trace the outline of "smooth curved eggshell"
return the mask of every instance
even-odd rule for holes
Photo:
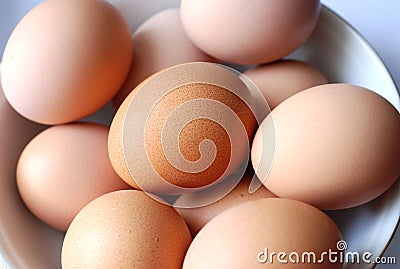
[[[322,73],[314,67],[304,62],[296,60],[283,60],[263,65],[246,71],[244,74],[248,78],[257,86],[265,98],[271,110],[273,109],[282,102],[291,96],[301,91],[318,85],[325,84],[328,82]]]
[[[107,147],[108,127],[102,125],[90,123],[73,123],[50,127],[33,138],[23,151],[19,159],[16,174],[17,186],[22,199],[34,215],[49,225],[62,231],[66,231],[73,218],[85,205],[100,195],[113,191],[130,188],[115,172],[110,163]]]
[[[251,154],[252,164],[257,174],[267,188],[280,197],[300,200],[314,205],[322,209],[340,209],[352,207],[365,203],[377,197],[387,190],[397,179],[400,174],[400,114],[386,99],[370,90],[358,86],[347,84],[325,84],[308,89],[291,97],[276,107],[272,112],[262,123],[254,139]],[[272,120],[275,128],[275,153],[272,167],[268,175],[262,165],[262,157],[263,147],[267,145],[269,138],[267,131]]]
[[[132,57],[132,46],[130,30],[121,14],[110,4],[105,1],[93,0],[54,0],[42,2],[30,11],[18,24],[12,33],[7,43],[3,57],[1,78],[5,95],[15,110],[25,117],[33,121],[46,124],[60,124],[74,121],[89,115],[102,107],[115,95],[124,82],[130,68]]]
[[[336,244],[342,238],[339,230],[335,223],[323,212],[312,206],[298,201],[275,198],[268,198],[252,201],[228,209],[207,223],[194,239],[187,252],[184,262],[183,269],[215,269],[226,268],[235,269],[250,268],[254,269],[271,268],[279,269],[283,268],[314,269],[318,268],[329,269],[339,269],[344,267],[340,262],[330,263],[327,256],[319,263],[313,263],[301,262],[302,253],[313,251],[319,260],[323,252],[330,250],[337,251]],[[289,256],[292,251],[300,254],[299,262],[290,262]],[[286,256],[280,259],[286,259],[287,263],[279,262],[277,258],[279,252],[285,252]],[[271,252],[275,252],[271,260]]]
[[[186,250],[191,242],[190,233],[184,221],[179,215],[174,208],[157,202],[138,190],[124,190],[110,193],[97,198],[80,211],[68,230],[63,243],[61,260],[63,269],[77,268],[88,269],[133,268],[150,269],[158,268],[169,269],[181,269]]]
[[[194,44],[208,54],[218,59],[229,62],[241,64],[256,64],[269,62],[280,59],[293,51],[305,42],[313,31],[318,21],[320,9],[320,0],[314,0],[213,0],[181,0],[181,14],[182,24],[188,36]]]

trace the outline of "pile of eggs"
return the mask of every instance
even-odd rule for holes
[[[307,63],[284,58],[303,44],[311,35],[317,23],[321,6],[318,0],[267,1],[181,0],[181,7],[163,10],[148,19],[132,34],[123,16],[109,3],[99,0],[46,0],[28,13],[18,24],[8,40],[1,65],[1,84],[7,100],[16,111],[29,120],[50,126],[38,135],[26,146],[19,159],[16,174],[17,186],[22,199],[35,216],[52,227],[65,232],[61,261],[63,268],[277,268],[294,266],[304,268],[342,268],[344,263],[328,261],[295,265],[266,259],[265,248],[284,253],[314,251],[318,256],[329,250],[336,250],[342,236],[337,226],[322,210],[334,210],[354,207],[375,199],[387,190],[400,175],[400,114],[387,100],[372,91],[356,85],[328,82],[322,73]],[[97,111],[111,101],[116,112],[110,127],[81,120]],[[246,70],[243,74],[225,65],[240,66]]]

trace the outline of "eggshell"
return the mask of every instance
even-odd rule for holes
[[[107,145],[108,127],[90,123],[72,123],[52,127],[39,134],[26,146],[19,159],[16,176],[18,188],[22,198],[29,209],[40,219],[51,226],[60,230],[65,231],[77,213],[88,203],[95,198],[105,193],[121,189],[126,189],[130,187],[116,174],[111,165],[108,154]]]
[[[279,104],[291,96],[301,91],[318,85],[325,84],[328,82],[322,73],[314,67],[304,62],[296,60],[283,60],[267,64],[248,70],[244,73],[258,88],[262,93],[271,109],[273,109]]]
[[[321,263],[301,263],[302,252],[314,252],[319,261],[323,251],[337,251],[336,244],[342,238],[339,230],[334,222],[326,215],[315,207],[298,201],[275,198],[268,198],[255,201],[251,201],[241,205],[233,207],[223,212],[207,223],[194,239],[188,250],[184,262],[183,269],[189,269],[206,268],[211,269],[228,268],[232,269],[251,268],[296,268],[303,269],[316,268],[333,269],[344,267],[340,262],[330,263],[327,254]],[[280,258],[288,263],[280,263],[278,259],[278,252],[284,252],[287,256]],[[293,255],[290,260],[290,253],[297,252],[300,257],[298,263]],[[275,252],[275,256],[271,257],[271,252]],[[264,263],[258,261],[266,259]]]
[[[125,98],[123,102],[119,107],[117,112],[114,116],[110,128],[108,140],[108,147],[109,155],[112,166],[118,175],[128,184],[136,189],[140,189],[138,185],[136,184],[129,171],[124,154],[123,137],[123,133],[122,129],[124,125],[124,121],[127,110],[132,99],[134,94],[132,93]],[[141,83],[138,87],[147,81],[148,79]]]
[[[124,190],[111,193],[102,196],[89,203],[75,218],[67,232],[62,247],[62,269],[76,268],[89,269],[131,268],[152,269],[156,268],[175,269],[181,269],[184,257],[191,240],[190,233],[184,221],[172,207],[156,202],[141,191],[131,190]]]
[[[301,92],[291,97],[276,107],[272,112],[262,123],[254,139],[251,154],[252,163],[258,177],[263,181],[265,186],[278,196],[288,198],[300,200],[314,205],[322,209],[341,209],[356,206],[367,202],[377,197],[389,188],[400,175],[400,114],[388,101],[379,95],[369,90],[358,86],[346,84],[324,84]],[[269,174],[263,166],[263,151],[269,142],[268,130],[273,124],[275,128],[275,152],[273,164]]]
[[[105,1],[95,0],[82,1],[78,0],[53,0],[43,2],[30,11],[18,24],[9,38],[4,52],[1,77],[5,95],[15,110],[28,119],[47,124],[57,124],[69,122],[82,118],[94,112],[103,106],[115,95],[122,85],[128,73],[132,57],[132,45],[129,28],[122,16],[114,7]]]
[[[195,236],[199,232],[201,228],[217,215],[231,207],[250,201],[258,200],[260,199],[277,197],[263,186],[255,192],[251,194],[249,192],[249,186],[251,181],[253,177],[253,173],[246,173],[243,178],[235,188],[231,192],[221,199],[211,204],[202,207],[194,208],[177,208],[178,213],[183,217],[188,226],[190,230],[192,235]],[[190,197],[185,196],[181,196],[176,202],[181,204],[183,199],[190,199]]]
[[[211,56],[224,61],[242,64],[256,64],[274,61],[290,53],[305,42],[314,30],[318,20],[320,9],[320,1],[316,0],[228,0],[181,0],[181,15],[183,27],[194,44]]]
[[[180,18],[180,12],[178,8],[170,8],[155,14],[143,23],[137,30],[132,37],[133,41],[133,45],[135,49],[133,55],[132,65],[127,79],[123,86],[113,100],[115,106],[117,109],[129,93],[141,82],[149,76],[168,67],[188,62],[201,62],[214,61],[211,57],[207,55],[195,46],[188,38],[183,29]]]
[[[152,193],[165,194],[179,194],[176,188],[193,189],[200,188],[216,182],[234,172],[244,161],[247,157],[249,144],[257,125],[256,120],[248,104],[244,100],[252,96],[245,97],[247,88],[237,75],[222,66],[211,63],[188,63],[166,69],[150,77],[131,92],[118,111],[111,126],[109,138],[109,150],[112,163],[115,169],[128,184]]]

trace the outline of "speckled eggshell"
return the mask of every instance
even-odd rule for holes
[[[267,64],[248,70],[244,73],[258,88],[266,99],[271,110],[275,108],[279,104],[291,96],[303,90],[319,85],[329,83],[321,72],[314,67],[304,62],[296,60],[282,60],[268,64]]]
[[[396,180],[400,174],[400,114],[387,100],[372,91],[358,86],[346,84],[325,84],[308,89],[291,97],[276,107],[268,117],[261,124],[254,139],[251,154],[252,163],[258,177],[263,180],[265,186],[279,197],[301,200],[323,209],[342,209],[356,206],[367,202],[377,197],[387,190]],[[269,140],[268,129],[273,121],[275,129],[275,153],[272,166],[268,176],[261,158],[262,153]]]
[[[109,159],[107,147],[108,127],[102,125],[90,123],[71,123],[51,127],[39,134],[26,146],[19,159],[16,175],[17,184],[20,195],[27,206],[39,219],[51,226],[60,230],[65,231],[75,216],[87,203],[103,194],[117,190],[131,188],[114,172]]]
[[[215,58],[228,62],[243,64],[256,64],[270,62],[281,58],[289,54],[306,41],[313,31],[317,23],[320,10],[320,0],[314,0],[200,0],[181,0],[181,16],[183,26],[188,36],[196,46]]]
[[[249,268],[256,269],[268,268],[329,269],[339,269],[344,267],[340,262],[330,263],[327,255],[320,263],[301,263],[302,252],[314,252],[319,261],[322,252],[331,250],[337,251],[336,244],[342,238],[339,230],[335,223],[323,212],[312,206],[302,202],[277,198],[267,198],[255,201],[251,201],[241,205],[233,207],[221,213],[204,226],[194,239],[188,250],[184,262],[183,269],[216,269],[225,268],[236,269]],[[289,256],[292,251],[300,254],[299,262],[290,262]],[[286,252],[286,257],[279,256],[284,259],[289,263],[282,263],[278,261],[278,252]],[[271,252],[276,253],[271,259]],[[294,256],[291,260],[296,261]]]
[[[171,8],[162,11],[154,15],[144,22],[137,30],[132,37],[133,41],[134,51],[131,69],[127,79],[123,86],[113,100],[115,106],[117,109],[129,93],[141,82],[149,76],[165,68],[179,64],[190,62],[206,62],[214,60],[195,46],[188,38],[182,27],[179,8]]]
[[[181,269],[186,250],[191,242],[190,232],[185,223],[174,208],[157,202],[139,190],[124,190],[110,193],[102,196],[88,204],[75,218],[67,232],[62,246],[62,269],[92,269],[129,268],[152,269],[156,268],[171,269]]]
[[[126,78],[131,64],[132,56],[132,50],[131,34],[128,26],[121,14],[110,4],[105,1],[95,0],[53,0],[44,1],[31,10],[18,24],[9,38],[4,52],[1,77],[5,96],[16,111],[30,120],[46,124],[60,124],[74,121],[93,113],[107,103],[119,90]]]
[[[246,173],[243,177],[239,183],[231,192],[221,199],[209,205],[196,208],[177,208],[177,210],[184,219],[188,226],[193,236],[195,236],[205,224],[222,212],[234,206],[242,204],[249,201],[259,200],[260,199],[277,197],[263,186],[261,187],[255,192],[251,194],[249,192],[249,186],[251,181],[253,177],[253,173]],[[185,200],[191,197],[183,196],[176,201],[181,203]]]
[[[189,63],[165,69],[155,74],[136,87],[125,100],[117,112],[111,126],[109,138],[109,149],[111,161],[116,171],[128,184],[152,193],[175,194],[170,186],[177,186],[190,189],[199,188],[211,184],[235,171],[248,155],[246,145],[252,137],[257,125],[255,118],[250,109],[240,97],[225,88],[216,85],[228,85],[227,87],[245,95],[247,88],[235,74],[221,66],[211,63]],[[188,113],[194,115],[195,119],[191,121],[178,132],[172,133],[166,133],[163,128],[167,118],[181,105],[194,100],[218,102],[221,106],[228,107],[237,115],[236,122],[232,123],[231,129],[236,131],[228,134],[225,128],[217,122],[202,117],[197,114],[201,107],[195,106]],[[212,163],[204,170],[194,173],[181,170],[175,167],[165,156],[165,152],[170,149],[169,145],[174,143],[174,138],[179,140],[179,153],[185,160],[193,163],[201,157],[199,150],[199,144],[206,139],[212,140],[216,147],[216,156]],[[131,159],[127,160],[127,154],[131,154],[132,150],[136,150],[144,141],[146,149],[146,154],[143,159],[133,154]],[[164,91],[166,88],[172,90],[155,103],[149,103],[157,92]],[[146,123],[144,133],[137,124],[131,124],[146,114]],[[125,135],[126,143],[132,145],[131,150],[126,150],[123,145],[125,125],[128,129]],[[220,116],[223,110],[208,110],[210,114]],[[198,81],[209,81],[209,83],[187,83],[183,81]],[[143,132],[142,136],[134,138],[131,134],[139,132]],[[243,128],[245,136],[239,136],[238,128]],[[241,141],[232,148],[230,140]],[[142,109],[151,108],[151,112],[148,116]],[[155,171],[164,180],[160,181],[157,176],[152,176]],[[137,106],[130,105],[134,98]],[[231,158],[231,154],[234,150],[237,154]],[[149,163],[151,164],[150,170],[145,170]],[[207,110],[207,103],[206,105],[200,109]],[[164,136],[161,143],[161,130]],[[137,174],[136,179],[131,173]],[[181,119],[176,117],[176,123]]]

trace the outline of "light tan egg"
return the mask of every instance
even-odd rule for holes
[[[157,202],[138,190],[125,190],[110,193],[97,198],[82,209],[73,221],[66,234],[62,249],[62,269],[75,268],[90,269],[131,268],[152,269],[156,268],[171,269],[181,269],[184,257],[191,240],[190,232],[185,223],[174,208]]]
[[[168,67],[188,62],[201,62],[214,61],[211,57],[207,55],[195,46],[188,38],[182,27],[180,19],[180,13],[178,8],[171,8],[162,11],[154,15],[145,21],[137,30],[132,37],[133,41],[134,51],[131,69],[127,79],[123,86],[113,100],[115,106],[117,109],[129,93],[141,82],[149,76]]]
[[[255,192],[251,194],[249,192],[249,186],[251,181],[253,177],[253,173],[246,173],[242,179],[236,187],[229,193],[221,199],[211,204],[204,206],[196,208],[176,208],[179,214],[183,217],[189,228],[193,236],[194,236],[199,232],[202,227],[219,214],[224,211],[234,206],[242,204],[249,201],[259,200],[260,199],[277,197],[263,186],[261,187]],[[184,195],[175,202],[181,204],[186,200],[191,198]]]
[[[16,176],[17,184],[20,195],[27,206],[39,219],[51,226],[60,230],[65,231],[77,213],[90,201],[101,195],[112,191],[130,188],[116,173],[112,167],[109,159],[107,147],[108,127],[102,125],[90,123],[72,123],[64,125],[53,126],[39,134],[26,146],[19,159]]]
[[[358,86],[346,84],[324,84],[301,92],[291,97],[276,107],[272,112],[262,123],[253,141],[251,156],[253,166],[259,178],[263,180],[265,186],[277,195],[281,197],[299,200],[312,204],[322,209],[341,209],[356,206],[367,202],[377,197],[387,190],[396,180],[400,174],[400,143],[400,114],[388,101],[379,95],[369,90]],[[272,167],[269,173],[264,166],[263,155],[264,147],[267,147],[271,137],[268,132],[273,124],[275,131],[275,153]]]
[[[166,69],[150,77],[136,88],[125,100],[117,112],[110,129],[109,144],[110,157],[115,170],[128,184],[152,193],[177,194],[182,190],[201,188],[222,179],[235,171],[248,157],[249,144],[257,125],[256,120],[248,103],[251,97],[246,86],[235,73],[219,65],[211,63],[188,63]]]
[[[53,0],[42,2],[30,11],[18,24],[11,35],[4,51],[1,76],[4,92],[8,100],[15,110],[28,119],[45,124],[58,124],[74,121],[93,113],[104,105],[115,95],[122,85],[128,73],[132,58],[132,46],[130,30],[121,14],[110,4],[105,1],[95,0],[67,0]]]
[[[314,67],[304,62],[296,60],[283,60],[263,65],[249,70],[244,73],[258,88],[265,98],[271,110],[279,104],[291,96],[301,91],[318,85],[325,84],[328,82],[321,72]]]
[[[255,201],[251,201],[231,208],[218,215],[203,227],[194,239],[187,252],[182,269],[197,269],[204,268],[213,269],[226,268],[235,269],[250,268],[255,269],[260,268],[290,268],[309,269],[313,268],[334,269],[343,268],[343,264],[339,262],[339,255],[336,243],[342,239],[341,234],[337,226],[326,214],[314,207],[302,202],[277,198],[268,198]],[[331,263],[327,255],[322,254],[330,250],[336,251],[336,255],[331,255],[337,259],[335,263]],[[302,257],[304,252],[316,254],[310,257],[310,262],[307,262],[307,256],[302,263]]]
[[[320,10],[320,0],[233,0],[181,0],[181,14],[182,24],[188,36],[196,46],[215,58],[228,62],[243,64],[256,64],[270,62],[281,58],[289,54],[306,41],[313,31],[317,23]]]

